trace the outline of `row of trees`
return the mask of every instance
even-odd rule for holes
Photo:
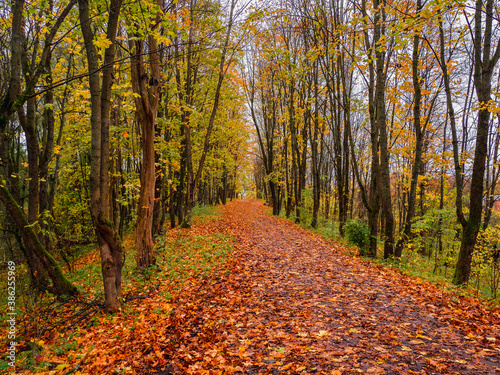
[[[454,277],[456,285],[468,282],[478,233],[490,224],[495,200],[498,199],[499,153],[498,60],[500,56],[498,5],[494,0],[461,1],[449,0],[368,1],[318,0],[313,2],[300,0],[281,0],[251,19],[256,36],[251,42],[244,67],[245,89],[253,123],[256,129],[260,155],[256,162],[255,176],[258,190],[267,198],[277,215],[283,207],[289,217],[294,210],[297,223],[304,218],[305,192],[311,192],[311,225],[316,228],[321,208],[327,218],[333,209],[338,219],[340,234],[344,235],[344,226],[348,218],[358,215],[367,221],[370,234],[369,255],[376,256],[378,239],[383,241],[383,256],[400,258],[413,233],[412,229],[417,215],[422,216],[431,208],[437,210],[439,246],[442,251],[443,218],[447,208],[454,207],[459,225],[460,247]]]
[[[97,239],[100,249],[106,308],[110,311],[119,309],[121,297],[121,273],[124,256],[121,238],[127,228],[135,227],[136,265],[142,269],[155,263],[154,238],[166,223],[190,227],[197,194],[200,203],[218,203],[237,194],[239,177],[245,167],[248,132],[243,116],[245,105],[235,64],[241,56],[237,53],[234,20],[238,15],[235,1],[225,4],[209,0],[124,2],[120,0],[98,1],[79,0],[26,2],[22,0],[14,0],[1,6],[0,60],[2,65],[0,84],[0,195],[2,219],[0,228],[4,240],[4,255],[25,258],[33,285],[58,295],[77,293],[76,289],[63,274],[56,257],[70,245]]]

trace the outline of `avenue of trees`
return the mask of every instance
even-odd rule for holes
[[[382,255],[386,258],[400,258],[407,252],[419,253],[435,260],[435,267],[455,267],[453,280],[456,285],[468,283],[475,264],[488,264],[495,291],[498,286],[498,240],[500,236],[498,201],[500,197],[499,170],[500,108],[498,104],[500,42],[499,2],[491,0],[477,1],[420,0],[398,1],[291,0],[274,2],[251,21],[256,35],[249,43],[242,70],[245,82],[245,92],[252,122],[256,128],[259,151],[254,172],[258,193],[272,206],[274,215],[281,213],[316,228],[320,217],[337,221],[340,235],[352,224],[366,231],[365,255]]]
[[[500,221],[498,212],[499,188],[500,107],[499,102],[500,14],[498,1],[424,0],[391,1],[375,0],[277,0],[264,3],[208,0],[91,1],[87,0],[13,0],[0,2],[0,243],[3,258],[12,258],[27,264],[33,287],[59,295],[76,295],[77,291],[60,268],[79,244],[99,243],[106,308],[112,312],[121,306],[121,276],[124,258],[123,235],[130,232],[134,239],[137,268],[143,270],[155,264],[154,240],[166,226],[191,227],[194,205],[224,203],[248,188],[249,170],[253,166],[254,192],[269,203],[273,211],[316,228],[325,221],[333,223],[343,237],[352,226],[367,232],[362,252],[371,257],[398,258],[416,253],[435,260],[435,267],[454,267],[453,283],[467,284],[479,265],[488,265],[494,286],[499,287]]]

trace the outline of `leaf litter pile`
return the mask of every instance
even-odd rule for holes
[[[80,354],[71,358],[71,363],[60,373],[214,374],[500,374],[500,314],[476,300],[454,295],[430,284],[363,260],[345,255],[341,246],[328,244],[317,235],[288,221],[268,215],[261,202],[253,200],[236,200],[221,208],[221,218],[200,224],[191,230],[199,234],[217,232],[233,236],[237,245],[231,262],[201,276],[187,278],[180,290],[171,290],[171,299],[156,291],[146,300],[133,301],[137,314],[132,318],[121,313],[101,320],[101,324],[81,332],[77,337]]]

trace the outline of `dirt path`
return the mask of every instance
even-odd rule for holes
[[[500,374],[500,320],[498,312],[490,312],[474,301],[462,300],[423,282],[343,254],[312,233],[289,222],[265,214],[262,203],[255,201],[232,201],[225,209],[221,229],[234,235],[239,243],[233,271],[216,281],[206,282],[175,302],[177,306],[172,321],[166,332],[170,340],[171,364],[164,373],[315,374],[352,374],[359,373],[388,374]]]

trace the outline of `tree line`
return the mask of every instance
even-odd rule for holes
[[[63,272],[58,260],[70,258],[72,246],[97,241],[100,249],[106,309],[113,312],[121,305],[121,273],[125,254],[122,245],[122,236],[132,229],[135,240],[136,265],[141,270],[155,264],[154,239],[165,225],[191,227],[194,205],[223,203],[238,193],[247,162],[248,128],[243,116],[245,103],[236,64],[240,58],[236,37],[239,26],[234,22],[243,10],[234,1],[223,3],[209,0],[124,2],[120,0],[100,1],[76,0],[27,2],[23,0],[14,0],[1,5],[0,61],[2,65],[0,91],[0,203],[2,246],[4,255],[26,262],[32,285],[40,291],[49,291],[57,295],[72,295],[78,292]]]
[[[318,226],[318,218],[335,216],[340,234],[344,235],[347,221],[357,217],[367,225],[368,239],[366,254],[375,258],[379,244],[385,258],[401,258],[404,251],[416,246],[421,254],[443,256],[443,263],[456,265],[453,280],[456,285],[469,282],[475,249],[487,247],[494,253],[500,232],[498,210],[493,209],[498,199],[500,119],[498,101],[498,60],[500,56],[498,2],[493,0],[461,1],[435,0],[429,1],[415,0],[403,1],[285,0],[270,3],[250,20],[255,36],[250,40],[242,70],[250,115],[256,130],[259,149],[254,171],[258,194],[268,200],[275,215],[284,210],[286,217],[294,216],[296,222],[309,220],[312,227]],[[485,244],[484,233],[489,229],[495,230],[491,240]]]

